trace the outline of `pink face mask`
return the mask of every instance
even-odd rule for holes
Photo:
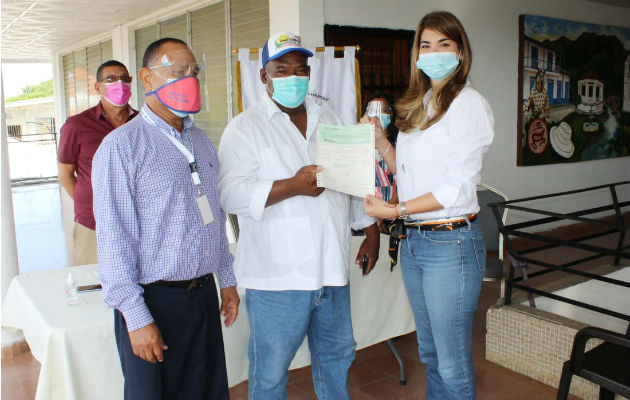
[[[186,76],[179,79],[173,80],[169,79],[168,83],[151,92],[146,93],[145,96],[155,95],[160,101],[163,104],[176,115],[181,117],[199,112],[201,107],[200,100],[200,91],[199,82],[195,76]]]
[[[113,105],[118,107],[126,105],[131,95],[131,91],[130,84],[120,81],[110,83],[108,84],[104,84],[106,88],[106,92],[105,99]]]

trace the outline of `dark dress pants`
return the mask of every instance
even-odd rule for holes
[[[115,309],[115,334],[125,382],[124,391],[126,400],[189,399],[199,399],[218,400],[229,399],[226,367],[217,293],[213,277],[206,285],[190,290],[179,288],[151,285],[144,286],[144,299],[168,348],[164,353],[164,362],[151,363],[141,359],[133,354],[125,321],[121,313]]]

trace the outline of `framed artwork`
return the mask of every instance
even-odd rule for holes
[[[532,15],[519,15],[519,69],[517,125],[517,165],[524,166],[574,162],[628,156],[630,149],[630,28],[600,25]]]

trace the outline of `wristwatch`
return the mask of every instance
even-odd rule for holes
[[[408,211],[407,213],[406,201],[405,203],[404,201],[399,203],[400,210],[401,214],[398,218],[404,220],[408,218],[409,216]]]

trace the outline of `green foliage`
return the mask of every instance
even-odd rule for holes
[[[6,100],[7,103],[16,101],[32,99],[45,97],[49,97],[54,95],[53,87],[53,83],[52,79],[35,85],[28,85],[22,88],[22,94],[17,96],[11,97]]]

